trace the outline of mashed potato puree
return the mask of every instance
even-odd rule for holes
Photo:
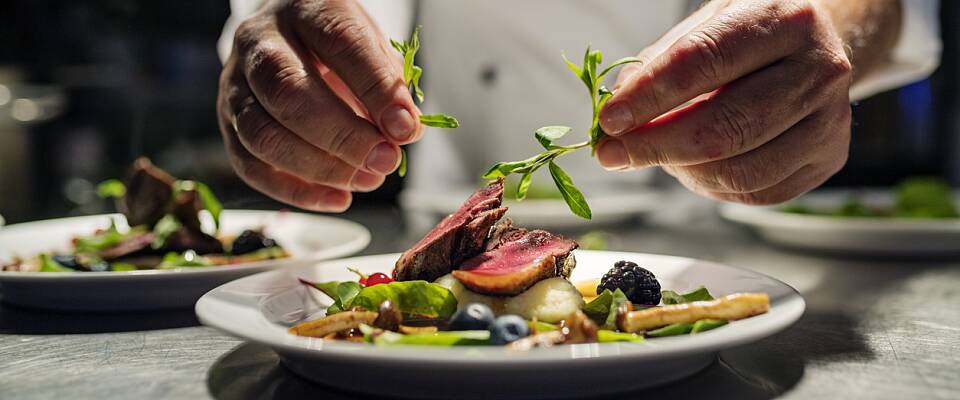
[[[521,294],[510,297],[500,297],[483,295],[471,291],[465,287],[451,275],[447,274],[437,279],[435,283],[450,289],[458,301],[459,306],[462,307],[470,303],[481,303],[490,307],[497,315],[512,314],[519,315],[527,319],[536,319],[544,322],[555,323],[560,321],[583,307],[584,301],[580,293],[572,283],[561,277],[552,278],[540,281]]]

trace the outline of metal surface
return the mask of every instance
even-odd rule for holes
[[[671,203],[671,209],[646,224],[634,223],[612,228],[611,249],[680,255],[716,261],[758,270],[791,284],[801,291],[809,304],[806,314],[796,325],[766,340],[723,352],[713,365],[686,380],[650,391],[625,394],[625,399],[651,396],[750,399],[778,398],[820,399],[835,398],[889,398],[960,399],[960,272],[960,260],[869,260],[841,259],[781,251],[764,244],[742,229],[719,222],[708,204],[687,198]],[[244,343],[208,328],[197,326],[191,310],[157,313],[117,314],[58,314],[0,306],[0,398],[35,399],[88,398],[202,398],[235,399],[285,398],[352,399],[356,396],[309,383],[286,370],[268,348]],[[349,215],[374,231],[374,241],[365,254],[399,251],[413,240],[401,234],[402,219],[396,211],[374,210]],[[363,371],[356,371],[359,384],[377,384],[363,380]]]

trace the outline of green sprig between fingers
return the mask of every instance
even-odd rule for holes
[[[415,29],[409,41],[398,41],[391,39],[391,44],[403,57],[404,82],[420,104],[424,101],[424,95],[419,83],[423,73],[423,69],[414,63],[416,54],[420,48],[419,33],[423,27],[418,25]],[[459,122],[455,117],[442,114],[432,114],[428,115],[422,115],[418,118],[423,125],[440,128],[454,129],[459,127]],[[401,148],[401,163],[397,171],[398,175],[402,177],[405,176],[407,169],[407,158],[405,150]]]
[[[548,126],[537,129],[534,134],[537,141],[546,149],[539,154],[525,160],[497,163],[483,175],[483,179],[494,179],[517,173],[522,176],[517,191],[517,200],[524,200],[532,180],[532,174],[542,166],[547,165],[554,182],[569,208],[574,214],[586,219],[592,219],[592,212],[587,201],[568,175],[554,162],[557,158],[575,150],[590,146],[591,154],[595,156],[596,146],[602,137],[606,136],[599,123],[599,114],[604,105],[614,93],[602,85],[603,78],[616,67],[642,61],[634,56],[620,59],[603,69],[599,70],[602,60],[602,53],[598,50],[591,50],[589,45],[585,52],[582,66],[575,65],[563,54],[562,56],[567,66],[586,86],[590,95],[593,108],[592,120],[587,141],[567,146],[558,145],[554,143],[573,129],[566,126]]]

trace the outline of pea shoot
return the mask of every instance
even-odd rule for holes
[[[419,83],[424,69],[414,64],[416,54],[420,47],[419,33],[420,33],[422,26],[417,26],[414,31],[409,41],[398,41],[391,39],[391,44],[403,57],[404,82],[408,87],[419,103],[423,103],[424,99],[424,95]],[[431,114],[427,115],[422,115],[418,118],[423,125],[440,128],[454,129],[459,127],[459,122],[455,117],[442,114]],[[405,150],[401,149],[401,162],[397,172],[400,177],[405,176],[407,168],[407,156]]]
[[[517,200],[524,200],[532,180],[532,174],[546,164],[553,180],[565,202],[574,214],[586,219],[592,219],[592,211],[583,195],[563,169],[555,163],[555,159],[568,153],[586,147],[591,147],[591,153],[595,154],[596,146],[605,134],[599,124],[599,113],[606,102],[614,93],[602,85],[603,78],[616,67],[629,63],[642,62],[637,57],[628,57],[620,59],[603,69],[599,70],[602,60],[602,53],[598,50],[591,50],[589,45],[585,52],[582,66],[575,65],[563,54],[563,58],[567,66],[587,87],[593,108],[592,120],[588,140],[576,144],[564,146],[553,143],[573,129],[567,126],[548,126],[537,129],[534,133],[536,140],[546,149],[539,154],[524,160],[497,163],[482,177],[486,179],[495,179],[518,173],[521,177],[516,196]]]

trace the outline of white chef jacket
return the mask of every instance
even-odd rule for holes
[[[606,62],[638,53],[686,17],[700,1],[680,0],[420,0],[416,20],[422,25],[420,63],[424,69],[425,113],[440,112],[458,117],[462,126],[454,131],[430,128],[412,150],[408,186],[425,191],[476,186],[480,175],[494,162],[527,158],[542,150],[532,136],[535,129],[547,125],[573,126],[570,142],[585,140],[591,114],[588,92],[580,81],[568,70],[559,55],[563,50],[578,64],[586,45],[602,50]],[[889,60],[858,81],[850,90],[853,101],[927,77],[939,64],[941,45],[939,35],[938,0],[902,0],[905,15],[899,40]],[[578,185],[585,188],[650,181],[650,172],[604,173],[586,149],[566,155],[558,161]],[[415,12],[413,0],[359,0],[387,35],[394,38],[408,38]],[[218,46],[224,60],[229,53],[236,25],[257,9],[261,0],[231,0],[232,12]],[[546,182],[551,178],[539,175],[534,181]],[[608,86],[617,73],[608,76]]]

